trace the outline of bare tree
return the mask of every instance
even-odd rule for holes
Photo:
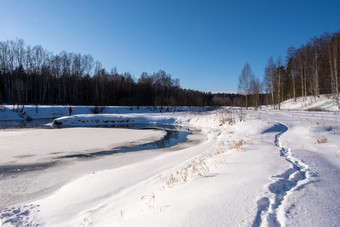
[[[320,95],[319,78],[319,59],[318,57],[319,53],[318,40],[316,39],[314,40],[313,53],[314,56],[313,61],[313,94],[315,98]]]
[[[277,61],[277,66],[276,73],[276,77],[275,79],[277,87],[277,96],[276,94],[277,100],[278,108],[279,110],[281,105],[280,105],[283,100],[282,99],[282,87],[283,81],[282,83],[283,77],[283,66],[281,64],[281,57],[279,57]]]
[[[307,51],[307,47],[304,45],[302,45],[297,51],[297,57],[296,59],[298,67],[298,73],[300,77],[300,82],[301,88],[300,86],[301,92],[301,98],[302,96],[305,100],[307,93],[307,87],[306,89],[307,82],[306,84],[307,78],[307,66],[308,66],[307,62],[307,58],[308,54]]]
[[[246,103],[245,104],[246,108],[248,108],[248,95],[250,94],[251,82],[253,79],[254,75],[248,62],[244,65],[244,67],[239,77],[239,80],[238,89],[241,94],[245,95],[245,99]]]
[[[94,60],[92,56],[90,55],[87,55],[83,56],[82,60],[82,64],[84,68],[85,75],[90,75],[91,72],[94,66]]]
[[[296,62],[295,57],[295,49],[292,45],[287,51],[287,69],[289,69],[289,75],[292,80],[293,96],[295,103],[296,101],[296,90],[295,73],[295,65],[294,63]]]
[[[260,78],[254,77],[251,79],[250,86],[250,93],[252,94],[253,98],[253,106],[255,107],[256,111],[257,109],[260,104],[260,99],[261,87],[261,83],[259,79]]]
[[[332,38],[328,46],[329,66],[330,66],[331,78],[331,82],[332,92],[334,95],[335,100],[338,108],[340,109],[339,98],[339,81],[338,77],[339,63],[338,57],[340,50],[339,52],[340,44],[340,33],[337,33],[336,36],[332,37]]]
[[[265,69],[265,74],[264,81],[267,92],[268,92],[271,94],[271,98],[272,102],[271,102],[275,109],[275,101],[274,97],[275,87],[275,75],[276,67],[273,61],[273,59],[271,56],[268,61],[268,63]]]

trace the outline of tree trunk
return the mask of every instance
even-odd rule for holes
[[[295,80],[294,72],[292,69],[291,73],[292,77],[293,89],[294,102],[296,102],[296,95]]]

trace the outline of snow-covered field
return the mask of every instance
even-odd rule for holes
[[[239,122],[240,110],[236,108],[205,112],[181,112],[161,113],[141,111],[100,115],[94,115],[87,112],[70,117],[64,117],[54,120],[58,125],[71,126],[102,124],[132,123],[137,124],[150,123],[154,125],[167,124],[199,129],[204,136],[192,134],[190,139],[199,138],[201,142],[175,149],[151,150],[111,155],[87,159],[73,159],[57,162],[60,151],[64,154],[90,150],[99,150],[120,145],[125,142],[150,141],[163,136],[165,131],[104,128],[29,129],[5,130],[0,131],[1,161],[0,169],[9,168],[17,163],[33,170],[0,175],[0,194],[7,198],[0,198],[0,224],[6,226],[186,226],[340,226],[340,112],[334,111],[321,112],[302,111],[294,106],[294,101],[284,103],[286,109],[297,109],[279,111],[266,108],[258,111],[250,110],[244,111],[245,122]],[[327,99],[314,106],[325,108]],[[41,168],[34,170],[34,164]]]

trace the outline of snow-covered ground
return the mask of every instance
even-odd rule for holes
[[[0,179],[0,193],[11,192],[17,196],[0,199],[0,201],[9,205],[1,206],[0,222],[4,226],[91,226],[281,226],[338,226],[340,221],[340,111],[316,112],[296,110],[286,110],[276,111],[266,107],[259,111],[250,110],[244,111],[245,122],[238,121],[242,111],[236,108],[207,112],[139,113],[129,113],[98,115],[85,114],[55,119],[58,125],[68,126],[83,124],[115,124],[128,120],[133,123],[171,124],[200,129],[206,138],[200,136],[201,143],[194,143],[181,149],[152,150],[126,153],[82,160],[74,159],[37,170],[18,174],[3,175]],[[31,136],[26,130],[3,130],[0,134],[1,144],[7,138],[9,142],[23,151],[14,150],[5,152],[1,149],[1,168],[16,160],[21,155],[26,159],[29,154],[23,154],[30,149],[25,144],[32,142],[40,130],[52,131],[47,134],[43,133],[44,141],[29,153],[33,153],[37,163],[54,159],[46,149],[59,150],[59,141],[64,140],[69,145],[62,148],[63,152],[72,153],[79,149],[104,149],[111,136],[117,136],[117,142],[130,141],[129,137],[134,135],[136,142],[140,138],[152,140],[161,136],[163,132],[144,130],[140,133],[131,129],[131,135],[123,135],[123,131],[116,129],[99,129],[69,128],[65,129],[32,129],[31,140],[22,141],[15,138],[16,133],[23,133],[23,138]],[[102,142],[92,142],[91,138],[81,136],[71,130],[78,130],[85,135],[87,130],[100,130],[94,133]],[[78,145],[80,140],[84,140],[84,147]],[[320,101],[317,107],[327,105]],[[44,146],[50,144],[50,148]]]
[[[338,107],[337,107],[335,99],[332,99],[333,95],[321,95],[318,97],[311,96],[303,97],[298,97],[295,102],[293,98],[282,103],[281,104],[281,109],[292,110],[311,110],[315,109],[327,111],[338,111]]]

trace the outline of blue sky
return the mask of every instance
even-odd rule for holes
[[[298,47],[314,36],[318,36],[325,32],[340,31],[340,0],[329,1],[281,0],[218,1],[208,0],[173,1],[113,0],[30,0],[0,0],[0,41],[22,38],[27,44],[34,45],[41,44],[45,49],[58,53],[63,50],[84,54],[91,54],[95,59],[100,61],[107,70],[117,66],[118,72],[129,72],[138,79],[142,72],[156,72],[161,69],[180,79],[181,87],[203,91],[222,92],[236,92],[239,75],[245,63],[249,62],[255,75],[262,79],[265,66],[269,57],[285,56],[287,48],[292,45]]]

